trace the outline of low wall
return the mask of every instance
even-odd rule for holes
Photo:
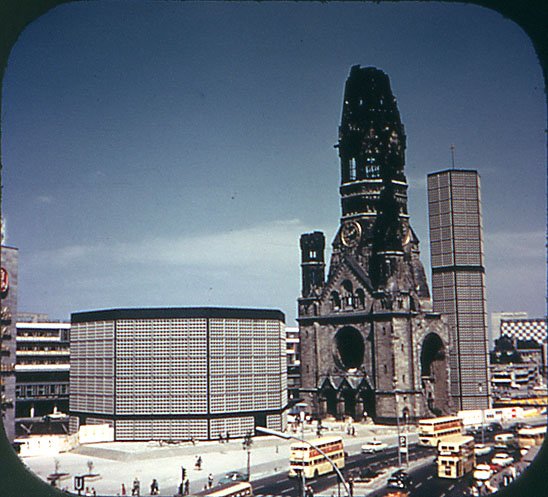
[[[81,444],[85,444],[103,442],[110,442],[114,440],[114,429],[107,424],[99,425],[82,425],[77,434],[63,435],[32,435],[28,437],[19,438],[14,441],[19,445],[19,453],[20,457],[26,457],[44,455],[54,455],[72,450]]]

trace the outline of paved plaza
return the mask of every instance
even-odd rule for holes
[[[98,473],[100,478],[85,485],[95,488],[98,495],[120,495],[123,482],[129,495],[134,478],[138,478],[141,484],[141,495],[149,495],[152,479],[158,480],[161,495],[174,495],[181,481],[181,467],[185,467],[190,483],[191,492],[202,490],[207,483],[208,475],[212,474],[215,482],[228,471],[235,470],[246,472],[247,454],[242,445],[242,439],[235,439],[227,443],[207,442],[164,444],[157,442],[115,442],[92,444],[81,446],[70,452],[49,456],[35,456],[23,458],[24,463],[36,474],[44,480],[55,470],[55,459],[59,461],[59,472],[69,473],[71,477],[61,482],[60,487],[73,491],[73,476],[88,473],[88,461],[93,462],[93,473]],[[286,473],[288,469],[289,447],[292,441],[269,436],[253,438],[251,453],[251,480],[276,473]],[[351,454],[358,452],[362,444],[375,437],[395,446],[397,439],[396,429],[392,427],[354,423],[355,436],[348,435],[344,423],[324,423],[330,430],[326,433],[344,436],[346,450]],[[202,470],[195,469],[195,460],[199,456],[203,459]],[[306,439],[316,436],[310,425],[305,432]]]

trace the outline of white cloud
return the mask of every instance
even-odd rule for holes
[[[488,263],[490,261],[510,260],[530,264],[533,260],[537,260],[544,265],[545,255],[546,234],[542,231],[532,231],[530,232],[503,232],[487,233],[485,236],[485,249]]]
[[[299,256],[299,235],[311,230],[296,219],[271,222],[236,230],[189,236],[145,238],[138,242],[116,242],[111,244],[99,243],[92,245],[71,245],[35,255],[34,262],[43,261],[61,266],[95,264],[100,263],[103,268],[111,264],[120,265],[151,264],[182,267],[199,266],[205,268],[237,268],[250,270],[254,267],[263,266],[280,268],[288,264],[292,265]]]
[[[49,204],[53,202],[53,197],[48,195],[40,195],[36,197],[36,201],[39,203],[45,204]]]

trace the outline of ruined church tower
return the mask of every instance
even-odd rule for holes
[[[301,295],[298,301],[298,319],[301,341],[301,396],[313,414],[322,417],[332,415],[339,418],[346,414],[360,420],[365,414],[378,422],[396,422],[396,412],[403,421],[447,413],[449,409],[448,363],[449,333],[439,314],[433,313],[425,272],[419,257],[419,241],[410,225],[407,207],[407,181],[404,173],[406,136],[388,76],[377,68],[353,66],[346,83],[338,144],[341,172],[340,192],[342,212],[339,228],[332,242],[332,252],[327,277],[325,273],[325,238],[322,232],[304,233],[300,239],[302,279]]]

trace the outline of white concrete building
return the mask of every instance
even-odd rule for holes
[[[287,406],[287,374],[284,314],[277,310],[218,308],[144,308],[104,310],[72,314],[71,340],[70,407],[72,432],[81,424],[108,423],[114,427],[116,440],[152,440],[217,439],[221,436],[240,437],[260,426],[283,430],[286,424],[284,411]]]

